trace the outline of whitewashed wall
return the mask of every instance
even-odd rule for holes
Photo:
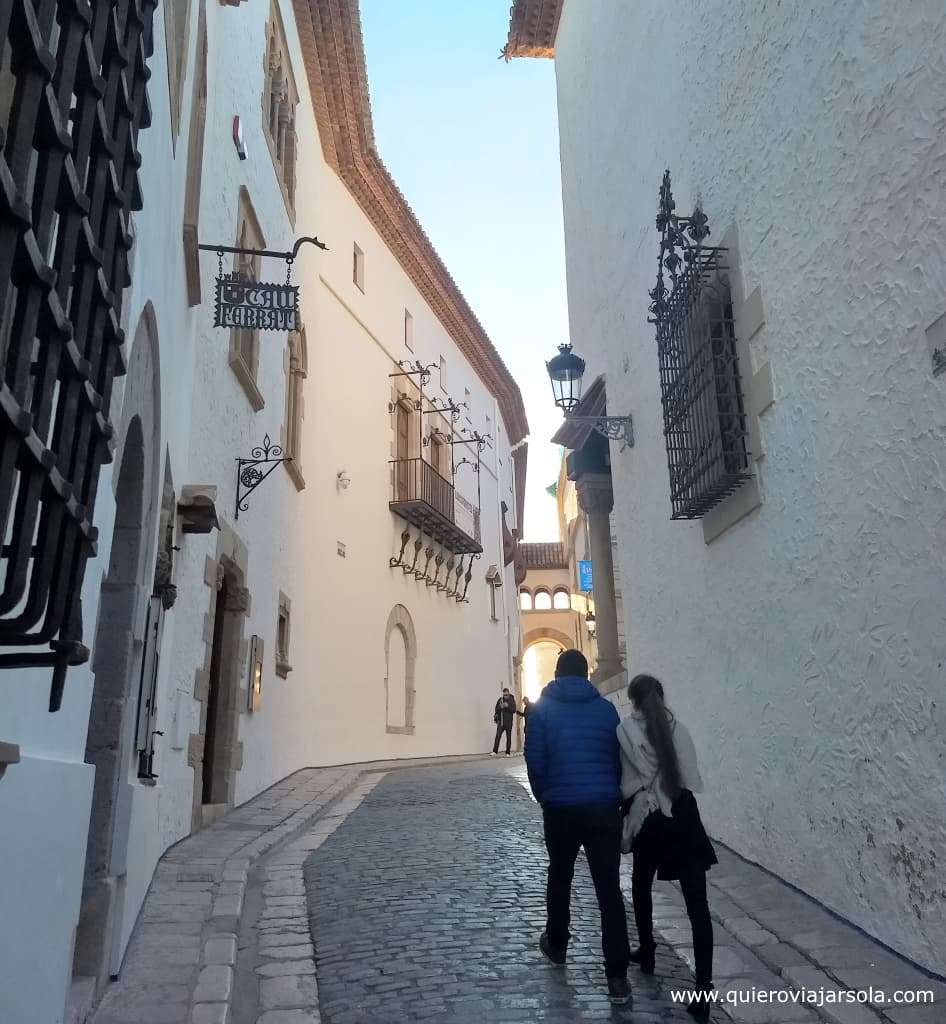
[[[511,454],[495,403],[352,198],[323,160],[289,1],[281,4],[299,92],[296,222],[291,226],[260,125],[267,3],[229,7],[207,0],[208,94],[199,240],[233,245],[240,185],[248,188],[269,248],[287,249],[297,235],[318,234],[332,249],[327,254],[304,248],[295,267],[308,338],[302,493],[280,469],[253,495],[249,510],[234,522],[235,459],[269,436],[278,442],[285,415],[285,335],[263,334],[258,377],[266,406],[255,414],[228,364],[228,334],[212,328],[215,255],[201,256],[203,305],[187,308],[181,236],[198,7],[193,0],[180,135],[172,151],[162,8],[156,14],[150,97],[154,124],[141,135],[143,210],[137,215],[133,283],[125,299],[129,348],[145,309],[153,317],[159,349],[159,431],[147,439],[162,473],[168,456],[176,494],[187,484],[216,484],[218,514],[246,544],[252,605],[243,632],[264,638],[265,658],[262,707],[239,717],[244,762],[235,786],[239,804],[298,768],[375,759],[486,751],[493,735],[492,706],[500,686],[512,680],[512,657],[519,648],[518,609],[510,567],[498,597],[497,621],[491,621],[486,569],[502,565],[500,500],[507,501],[509,528],[516,527]],[[91,664],[70,671],[61,712],[47,714],[48,674],[23,672],[5,679],[0,738],[21,744],[23,759],[0,782],[5,858],[11,866],[0,882],[0,1004],[10,1022],[60,1021],[71,971],[73,931],[78,921],[92,782],[84,757],[93,679]],[[410,355],[403,346],[403,308],[414,314],[415,357],[428,363],[447,358],[450,394],[460,402],[470,388],[470,423],[496,439],[481,468],[483,557],[475,562],[468,603],[460,606],[387,566],[403,524],[388,512],[391,427],[387,408],[394,360]],[[205,561],[216,552],[217,534],[176,536],[177,603],[166,616],[158,685],[156,786],[141,786],[131,755],[124,766],[120,797],[127,819],[127,872],[113,967],[116,972],[158,859],[164,850],[190,832],[194,771],[187,763],[187,736],[198,731],[200,706],[193,696],[195,671],[203,664],[211,590],[204,583]],[[387,619],[396,603],[409,608],[417,634],[415,733],[396,736],[385,729],[384,644]],[[100,553],[88,569],[84,593],[86,644],[95,639],[99,585],[108,563],[115,512],[114,472],[105,468],[96,509]],[[284,680],[273,671],[279,590],[292,599],[291,674]],[[351,282],[352,246],[356,241],[366,254],[366,295]],[[242,119],[249,159],[239,161],[230,135],[234,114]],[[458,492],[475,500],[476,480],[466,467],[458,478]],[[286,265],[264,259],[262,279],[281,280]],[[112,415],[118,425],[126,415],[119,385]],[[148,533],[148,565],[154,566],[156,516]],[[336,473],[344,468],[352,478],[350,490],[336,489]],[[138,678],[133,679],[129,713],[133,726]]]
[[[638,446],[613,458],[630,671],[649,670],[665,680],[671,703],[691,726],[707,771],[706,818],[716,836],[804,889],[872,934],[928,966],[941,969],[946,936],[944,734],[946,730],[946,504],[946,375],[934,380],[924,329],[946,310],[946,74],[946,16],[938,0],[898,4],[760,4],[743,0],[667,6],[654,0],[568,0],[562,17],[556,51],[572,341],[589,362],[589,378],[606,371],[610,414],[634,414]],[[752,369],[770,361],[776,401],[763,416],[762,507],[707,546],[699,523],[671,522],[653,327],[647,323],[648,292],[656,278],[656,189],[669,166],[679,213],[688,213],[700,195],[716,241],[736,227],[746,294],[760,286],[766,324],[751,342]]]

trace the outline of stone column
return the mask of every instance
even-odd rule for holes
[[[593,568],[593,589],[595,604],[597,666],[591,678],[599,686],[607,680],[620,675],[622,679],[615,685],[607,687],[608,692],[623,684],[624,665],[620,661],[609,514],[613,507],[613,494],[610,474],[584,474],[577,479],[577,489],[579,504],[588,517]]]

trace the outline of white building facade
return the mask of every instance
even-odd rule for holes
[[[941,143],[946,114],[946,80],[935,69],[946,42],[946,13],[932,0],[891,9],[849,2],[815,6],[720,3],[680,5],[614,0],[518,1],[513,7],[508,56],[554,56],[558,96],[571,341],[587,363],[587,380],[604,375],[609,415],[634,415],[636,447],[609,452],[630,673],[648,671],[664,680],[671,706],[691,728],[706,771],[705,817],[712,834],[923,966],[940,970],[946,940],[944,754],[946,521],[944,517],[946,404],[946,156]],[[654,305],[674,284],[665,266],[665,293],[654,297],[660,235],[655,225],[659,188],[668,167],[676,215],[687,218],[699,203],[712,233],[702,244],[722,246],[724,308],[715,326],[690,321],[695,348],[655,343]],[[713,494],[685,491],[701,437],[691,418],[690,448],[667,452],[680,427],[674,410],[695,408],[681,388],[701,356],[720,380],[737,384],[728,413],[719,383],[706,438],[726,436],[725,415],[739,426],[739,457],[727,468],[747,478]],[[672,505],[668,457],[677,484]]]
[[[72,975],[93,979],[98,989],[117,973],[156,864],[167,847],[301,767],[487,751],[495,696],[514,679],[521,643],[513,561],[524,492],[526,419],[517,387],[387,172],[374,148],[357,5],[307,0],[167,0],[154,14],[149,127],[140,134],[142,210],[133,217],[132,279],[123,302],[127,368],[113,395],[114,461],[102,470],[95,513],[100,540],[83,585],[83,638],[92,658],[69,670],[60,711],[48,712],[49,671],[27,668],[5,673],[0,750],[9,765],[0,782],[5,869],[0,888],[0,1005],[5,1023],[61,1022]],[[315,236],[329,248],[302,245],[289,271],[300,292],[300,331],[213,327],[218,254],[197,244],[285,253],[302,236]],[[283,283],[289,269],[284,258],[223,252],[218,266],[252,280]],[[268,456],[292,461],[251,466],[239,494],[272,469],[238,508],[237,460]]]

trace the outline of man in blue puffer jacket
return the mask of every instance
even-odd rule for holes
[[[602,944],[610,1001],[624,1004],[632,997],[627,977],[630,954],[625,909],[619,881],[621,832],[620,752],[616,734],[619,718],[616,707],[602,697],[587,678],[587,661],[580,651],[568,650],[559,655],[554,681],[548,684],[531,710],[525,745],[525,757],[531,789],[543,809],[545,840],[549,857],[547,889],[547,927],[540,937],[540,950],[554,966],[564,967],[569,935],[571,885],[578,851],[584,847],[601,914]]]

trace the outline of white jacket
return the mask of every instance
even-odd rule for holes
[[[617,729],[617,736],[621,750],[622,777],[621,786],[623,799],[628,799],[643,788],[663,814],[670,818],[672,801],[665,791],[658,772],[656,752],[647,737],[645,718],[635,711],[621,721]],[[696,793],[703,792],[703,784],[698,768],[695,748],[689,730],[675,718],[671,723],[672,736],[680,769],[682,787]]]

